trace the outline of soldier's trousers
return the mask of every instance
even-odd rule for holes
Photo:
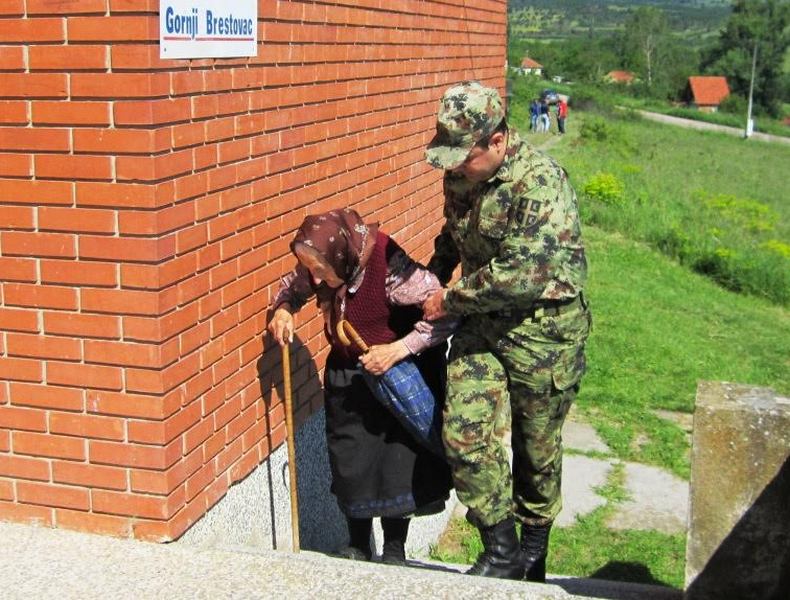
[[[523,522],[542,524],[553,521],[561,509],[562,425],[577,392],[584,367],[584,344],[590,328],[590,316],[586,306],[579,305],[574,311],[554,316],[515,320],[478,314],[468,317],[453,337],[448,370],[448,391],[444,414],[443,437],[459,500],[468,507],[468,519],[479,527],[489,527],[512,515]],[[513,469],[512,474],[504,438],[512,426]]]

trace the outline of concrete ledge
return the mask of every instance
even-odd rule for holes
[[[717,382],[701,382],[698,387],[693,432],[690,519],[686,566],[687,597],[694,600],[731,598],[790,599],[790,399],[779,396],[771,389]]]
[[[678,600],[679,591],[651,586],[568,578],[555,578],[547,585],[473,577],[459,574],[453,566],[415,562],[416,568],[398,567],[336,559],[310,552],[295,554],[281,551],[201,549],[175,544],[155,544],[45,528],[0,523],[3,551],[0,555],[0,597],[10,600],[35,598],[39,600],[90,599],[208,598],[220,600],[226,598],[263,599],[279,598],[364,599],[374,598],[391,599],[445,598],[460,599],[575,599],[588,597],[615,600]]]

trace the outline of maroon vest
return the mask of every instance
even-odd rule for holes
[[[362,284],[355,293],[346,295],[345,317],[359,334],[368,346],[390,343],[409,332],[421,315],[419,308],[391,306],[387,300],[385,289],[388,262],[393,253],[401,248],[384,233],[378,232],[373,252],[366,266]],[[361,352],[354,344],[349,348],[343,347],[338,340],[334,339],[332,351],[342,356],[345,362],[355,363]]]

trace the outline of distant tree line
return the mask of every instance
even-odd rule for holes
[[[753,62],[756,57],[754,79],[754,103],[773,116],[778,116],[781,110],[781,103],[790,99],[790,74],[784,71],[785,58],[790,44],[790,3],[785,0],[734,0],[732,14],[715,45],[702,56],[701,66],[704,71],[726,75],[732,92],[742,97],[748,96],[751,79]]]
[[[785,0],[735,0],[722,30],[705,45],[692,43],[669,21],[666,10],[646,3],[628,11],[621,28],[613,33],[594,32],[553,42],[537,41],[510,36],[509,59],[512,64],[519,64],[524,56],[528,55],[544,65],[544,72],[549,77],[559,75],[568,80],[599,83],[607,72],[617,69],[632,71],[637,77],[637,82],[629,89],[636,95],[673,100],[680,98],[689,76],[702,74],[721,75],[727,78],[733,97],[729,104],[742,104],[748,95],[755,45],[758,50],[754,83],[754,102],[756,111],[778,116],[781,112],[782,102],[790,98],[790,74],[784,71],[784,58],[790,46],[790,3]],[[575,0],[566,0],[563,4],[572,4]],[[512,4],[518,4],[521,0],[511,0]]]
[[[712,27],[717,29],[730,12],[730,0],[610,0],[606,1],[594,0],[509,0],[508,11],[512,21],[523,25],[541,28],[540,35],[548,37],[566,34],[573,31],[603,31],[621,27],[631,10],[640,6],[653,6],[661,9],[666,15],[671,27],[679,30],[691,28],[695,29]]]

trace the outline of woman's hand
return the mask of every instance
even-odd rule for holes
[[[287,305],[283,304],[275,311],[268,325],[268,330],[280,346],[284,346],[293,341],[294,321],[292,314],[286,307]]]
[[[395,364],[409,355],[411,351],[399,340],[388,344],[372,346],[366,354],[360,356],[360,360],[364,368],[371,373],[375,375],[381,375],[389,369]]]

